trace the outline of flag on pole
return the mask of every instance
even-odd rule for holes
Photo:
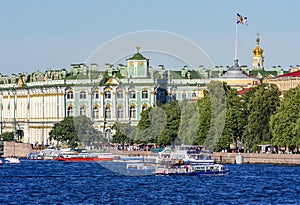
[[[237,14],[237,24],[243,24],[247,25],[247,17],[243,16],[238,13]]]

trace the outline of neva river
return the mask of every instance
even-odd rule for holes
[[[25,160],[18,164],[6,164],[0,166],[1,176],[0,182],[1,186],[0,199],[0,204],[300,204],[300,166],[259,165],[228,165],[230,173],[223,176],[135,176],[125,176],[106,169],[97,163],[72,163],[49,161],[29,161]]]

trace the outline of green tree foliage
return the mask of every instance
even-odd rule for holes
[[[180,144],[191,145],[195,143],[195,140],[198,132],[199,122],[199,108],[197,102],[190,102],[186,99],[181,102],[180,106],[181,110],[181,114],[179,130],[178,135],[178,142],[176,142],[176,144]]]
[[[254,152],[258,144],[266,143],[270,143],[272,137],[270,127],[270,118],[275,111],[279,104],[279,100],[280,92],[277,86],[272,84],[270,85],[263,84],[256,87],[244,97],[246,107],[245,108],[245,115],[249,117],[247,117],[247,123],[243,135],[243,139],[246,147],[245,152],[247,148],[248,149],[252,149]]]
[[[76,132],[74,124],[74,120],[73,117],[66,117],[61,121],[57,123],[55,123],[53,128],[52,129],[49,133],[50,137],[49,138],[50,140],[55,139],[53,140],[59,141],[68,145],[72,147],[73,148],[77,146],[79,141],[79,139]]]
[[[116,130],[116,135],[115,133],[112,137],[112,142],[115,143],[121,144],[132,143],[133,141],[133,139],[128,137],[120,130],[121,125],[119,124],[121,123],[115,123],[112,128]]]
[[[157,143],[157,140],[159,135],[162,131],[164,128],[166,124],[166,115],[164,109],[161,107],[150,107],[142,112],[141,115],[141,119],[138,124],[137,127],[135,139],[136,144],[137,143],[144,142]]]
[[[3,141],[13,141],[14,139],[14,132],[5,132],[1,134],[0,137]]]
[[[237,140],[240,140],[242,136],[244,128],[246,122],[242,106],[241,100],[236,89],[232,89],[225,83],[223,83],[224,88],[226,97],[226,104],[227,108],[226,113],[226,117],[225,126],[221,137],[218,146],[216,147],[216,151],[219,151],[223,149],[229,149],[230,144],[236,145],[237,144]]]
[[[178,135],[178,131],[180,123],[180,118],[181,114],[179,102],[173,100],[161,106],[166,116],[166,123],[163,130],[160,133],[157,140],[158,144],[164,146],[173,144]]]
[[[281,147],[286,147],[295,148],[300,146],[300,85],[297,88],[291,89],[284,94],[284,98],[280,103],[280,105],[275,114],[271,118],[270,124],[273,137],[272,140],[272,144]]]
[[[210,98],[209,94],[207,90],[204,90],[204,97],[198,100],[199,114],[199,126],[197,135],[195,139],[195,144],[202,145],[203,145],[209,130],[211,121],[211,112],[212,114],[211,107]]]
[[[73,119],[75,130],[77,134],[79,141],[82,145],[92,146],[97,147],[101,147],[101,146],[103,142],[103,137],[102,132],[101,132],[93,127],[93,124],[91,120],[87,117],[83,115],[73,118]]]
[[[226,99],[224,87],[223,83],[222,83],[218,81],[211,81],[207,88],[208,90],[211,107],[211,115],[209,129],[205,140],[203,145],[211,151],[212,151],[216,148],[219,143],[220,145],[220,139],[222,135],[225,124],[226,114]]]

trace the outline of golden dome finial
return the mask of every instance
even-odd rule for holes
[[[257,43],[257,45],[259,45],[260,39],[259,37],[260,33],[255,34],[257,35],[256,41]]]
[[[139,45],[136,46],[137,53],[139,53],[139,51],[141,48],[141,46]]]
[[[263,49],[259,46],[260,38],[259,37],[260,33],[255,34],[257,35],[256,41],[257,45],[253,50],[253,53],[255,57],[262,57],[263,51]]]

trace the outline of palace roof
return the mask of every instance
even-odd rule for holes
[[[300,77],[300,70],[297,71],[288,73],[275,77],[278,78],[293,77]]]

